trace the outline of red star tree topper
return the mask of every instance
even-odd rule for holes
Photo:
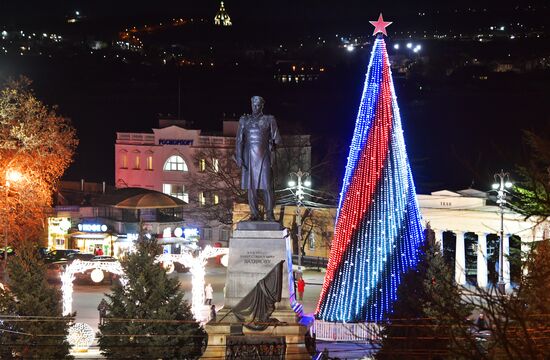
[[[387,36],[386,27],[392,24],[392,22],[388,22],[383,20],[383,17],[381,12],[377,21],[369,21],[375,28],[373,34],[374,35],[381,33]]]

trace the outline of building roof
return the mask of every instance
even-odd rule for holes
[[[145,209],[166,208],[183,207],[186,203],[179,199],[157,191],[141,188],[127,187],[129,188],[122,188],[106,194],[97,200],[97,205],[112,206],[116,208],[137,209]]]

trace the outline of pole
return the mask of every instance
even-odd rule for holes
[[[501,226],[499,246],[499,276],[498,289],[500,294],[505,294],[505,284],[503,275],[504,267],[504,251],[503,247],[504,243],[503,238],[504,240],[504,207],[501,201],[500,208],[501,222]]]
[[[302,221],[301,208],[303,204],[302,201],[304,197],[303,185],[302,178],[309,176],[309,173],[303,172],[299,168],[298,172],[293,172],[289,175],[292,175],[296,176],[297,180],[296,190],[295,195],[297,209],[296,207],[297,238],[298,240],[298,266],[301,272],[302,248]]]
[[[506,284],[504,280],[504,206],[506,202],[506,192],[505,188],[513,186],[508,179],[510,175],[502,170],[500,173],[495,174],[494,179],[498,181],[493,184],[493,189],[497,190],[497,203],[499,204],[501,221],[500,227],[499,252],[499,279],[497,285],[498,292],[502,295],[505,295],[505,290]]]
[[[8,267],[7,269],[8,261],[8,233],[9,219],[8,221],[9,213],[8,207],[9,203],[9,191],[8,184],[6,184],[5,189],[5,201],[6,199],[5,208],[5,215],[4,238],[4,254],[3,252],[4,258],[4,266],[3,281],[6,285],[7,284],[8,278],[7,271],[8,273]]]

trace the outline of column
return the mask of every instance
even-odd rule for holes
[[[487,253],[487,243],[486,239],[487,233],[476,233],[478,239],[477,254],[477,282],[478,286],[482,288],[486,288],[488,283],[488,276]]]
[[[503,244],[503,280],[505,284],[506,289],[508,289],[510,285],[510,273],[509,252],[509,240],[511,235],[507,234],[504,235]]]
[[[456,236],[455,259],[455,280],[458,285],[466,285],[465,262],[465,232],[461,231],[455,231]]]
[[[444,231],[443,230],[435,229],[433,230],[435,235],[436,246],[439,250],[442,256],[443,254],[443,235]]]

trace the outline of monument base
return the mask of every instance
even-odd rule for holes
[[[205,359],[219,359],[230,358],[230,354],[237,355],[231,345],[235,343],[239,344],[241,349],[254,346],[271,346],[275,344],[276,348],[280,344],[284,344],[284,352],[283,356],[278,358],[297,360],[306,359],[311,359],[311,356],[307,350],[305,345],[306,327],[296,323],[282,323],[271,326],[262,331],[250,330],[245,327],[240,325],[236,326],[229,323],[222,323],[210,322],[205,327],[208,334],[208,345],[206,350],[202,357]],[[245,359],[260,359],[260,357],[249,357],[244,353],[238,358]],[[262,357],[266,359],[269,357]]]
[[[278,223],[260,222],[243,222],[238,224],[230,241],[228,261],[224,307],[217,313],[216,320],[208,322],[205,327],[208,334],[208,346],[202,358],[250,358],[251,351],[261,351],[266,350],[273,355],[284,351],[283,359],[310,359],[311,357],[306,349],[305,338],[307,327],[299,324],[299,318],[290,306],[295,299],[294,288],[294,281],[292,273],[292,250],[290,238],[287,229],[282,229]],[[285,261],[284,266],[281,301],[276,303],[275,310],[270,317],[279,321],[268,326],[265,330],[252,330],[243,325],[232,312],[232,308],[255,287],[257,283],[267,275],[281,260]],[[276,359],[271,355],[265,357],[255,357],[265,359]],[[242,352],[237,355],[235,351]]]

